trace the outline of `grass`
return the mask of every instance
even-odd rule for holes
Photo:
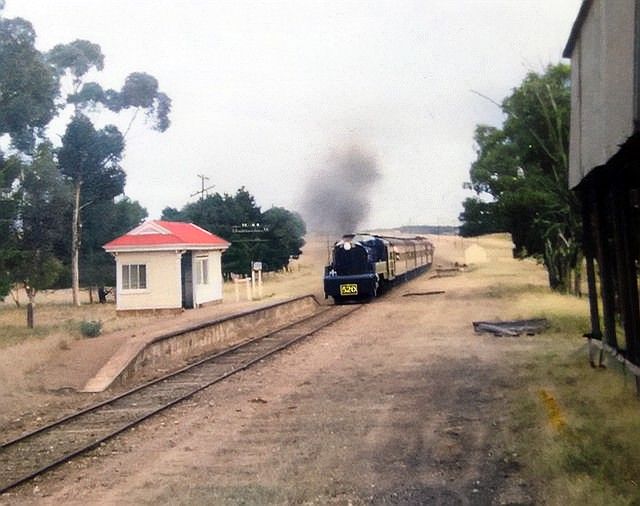
[[[640,401],[636,394],[635,377],[624,371],[619,363],[609,358],[607,369],[593,369],[588,362],[587,341],[581,336],[590,329],[588,297],[579,298],[551,292],[546,285],[546,278],[540,275],[540,265],[519,261],[515,277],[513,264],[495,262],[473,270],[468,276],[473,285],[468,296],[502,300],[509,303],[501,319],[547,318],[551,327],[543,334],[531,338],[517,351],[511,352],[510,361],[514,365],[509,389],[510,410],[505,438],[507,446],[505,455],[516,455],[525,477],[537,491],[536,503],[554,505],[640,505]],[[621,343],[624,339],[621,331],[617,337]]]
[[[504,435],[506,444],[505,461],[516,459],[526,480],[533,484],[537,493],[536,504],[561,505],[640,505],[640,401],[636,395],[635,377],[622,371],[619,363],[609,359],[607,369],[592,369],[589,364],[586,340],[580,336],[590,330],[588,299],[554,293],[549,290],[546,277],[540,265],[526,260],[514,263],[505,259],[474,267],[466,273],[467,289],[462,298],[474,299],[480,297],[506,302],[506,311],[499,316],[503,319],[548,318],[551,327],[543,334],[530,338],[509,357],[513,366],[507,394],[510,404],[507,427]],[[618,336],[619,342],[625,342],[621,331]]]
[[[552,330],[537,341],[533,351],[515,353],[513,361],[521,364],[514,382],[517,387],[513,393],[508,436],[512,451],[522,456],[528,478],[537,485],[540,503],[562,505],[585,504],[640,504],[640,402],[636,396],[635,378],[624,375],[617,365],[607,369],[592,369],[588,363],[586,344],[579,337],[586,327],[585,315],[563,314],[574,302],[568,300],[566,305],[557,305],[554,312],[542,311],[552,321]]]
[[[117,321],[114,304],[101,305],[95,304],[91,305],[85,304],[79,307],[67,304],[44,302],[35,306],[35,325],[33,329],[29,329],[26,324],[26,307],[17,307],[7,304],[0,307],[0,349],[32,339],[41,339],[51,336],[57,336],[66,340],[71,341],[82,337],[81,326],[83,321],[101,320],[109,330],[117,330],[118,326],[125,323]]]

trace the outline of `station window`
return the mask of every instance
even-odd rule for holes
[[[208,284],[208,257],[196,257],[196,276],[197,284]]]
[[[146,280],[146,264],[126,264],[122,266],[122,288],[125,290],[146,289],[147,285]]]

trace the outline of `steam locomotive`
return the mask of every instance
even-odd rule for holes
[[[324,280],[324,288],[325,298],[332,297],[335,303],[339,304],[351,300],[361,300],[375,297],[393,283],[405,280],[426,270],[433,263],[434,246],[428,239],[421,237],[405,238],[364,234],[344,235],[341,240],[335,243],[332,251],[330,264],[325,267]]]

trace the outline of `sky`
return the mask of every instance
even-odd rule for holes
[[[559,62],[581,2],[577,0],[272,0],[6,0],[4,17],[22,17],[32,22],[37,34],[37,46],[41,51],[81,38],[99,44],[105,56],[105,69],[90,78],[118,90],[130,72],[146,72],[158,78],[160,89],[172,99],[171,127],[164,133],[154,132],[139,116],[129,133],[122,166],[127,174],[126,195],[146,208],[151,219],[158,219],[166,206],[179,208],[197,199],[204,174],[209,191],[232,194],[244,185],[263,211],[273,206],[309,213],[303,199],[337,154],[355,148],[376,162],[377,178],[362,189],[370,208],[359,228],[387,228],[405,225],[457,225],[463,200],[472,193],[462,188],[475,157],[473,135],[476,124],[500,125],[503,119],[499,108],[480,94],[499,102],[531,71],[542,71],[547,64]],[[49,127],[52,140],[60,139],[66,117]],[[130,117],[110,118],[104,115],[96,121],[111,121],[126,129]],[[334,205],[333,194],[316,205]],[[334,170],[325,177],[341,178]]]

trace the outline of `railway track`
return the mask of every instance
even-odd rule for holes
[[[249,340],[169,374],[37,429],[0,445],[0,494],[5,492],[79,455],[95,448],[105,441],[138,424],[150,417],[192,396],[196,393],[239,372],[350,314],[360,308],[360,304],[348,306],[330,306],[308,317],[261,336]]]

